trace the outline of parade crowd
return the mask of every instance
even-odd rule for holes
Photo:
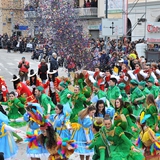
[[[13,83],[14,91],[8,91],[6,81],[1,75],[0,80],[1,99],[0,106],[0,143],[5,144],[0,147],[0,156],[7,160],[15,156],[18,150],[17,143],[24,141],[28,142],[26,153],[31,160],[40,160],[43,156],[51,160],[67,160],[74,153],[82,160],[88,160],[92,157],[93,160],[137,160],[150,159],[159,160],[160,140],[159,134],[160,132],[159,114],[160,104],[160,75],[159,64],[156,62],[149,62],[143,56],[138,58],[138,54],[135,50],[135,44],[145,42],[141,40],[132,43],[125,39],[123,45],[121,41],[109,40],[106,46],[103,40],[91,41],[92,48],[91,52],[93,59],[90,71],[84,68],[81,70],[77,68],[77,63],[69,56],[66,67],[69,72],[68,77],[60,77],[58,73],[59,64],[57,60],[57,54],[51,52],[49,62],[50,66],[42,56],[37,71],[32,70],[28,59],[27,61],[24,56],[18,65],[19,71],[18,75],[13,75],[11,82]],[[26,135],[26,140],[19,136],[20,131],[19,127],[27,126]],[[7,106],[6,110],[3,106]]]

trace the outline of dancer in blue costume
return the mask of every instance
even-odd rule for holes
[[[7,116],[0,112],[0,144],[1,144],[0,148],[0,152],[4,153],[4,158],[5,160],[9,160],[14,156],[15,156],[18,150],[18,148],[15,142],[11,132],[21,132],[20,130],[16,129],[13,128],[7,125],[9,122],[9,120]]]
[[[104,118],[106,114],[110,116],[112,118],[113,118],[115,111],[116,110],[112,107],[105,107],[105,104],[103,100],[101,99],[97,101],[96,106],[96,110],[95,117],[99,117]]]
[[[70,135],[71,137],[69,130],[71,129],[70,122],[68,118],[63,112],[63,105],[59,104],[55,107],[55,110],[56,114],[51,115],[50,118],[51,122],[53,122],[52,124],[54,128],[62,139],[67,137],[68,138],[70,139]]]
[[[84,156],[86,155],[86,160],[89,160],[90,156],[91,155],[93,154],[93,150],[87,150],[86,147],[87,146],[91,143],[91,141],[93,138],[93,132],[91,131],[91,127],[93,123],[93,121],[92,119],[94,115],[96,110],[94,106],[92,105],[90,106],[84,110],[83,110],[79,113],[78,124],[74,124],[75,126],[72,125],[72,128],[76,130],[73,131],[73,138],[75,141],[76,144],[77,142],[78,147],[75,151],[76,154],[80,155],[80,159],[83,160],[84,160]]]
[[[37,141],[37,136],[41,134],[40,129],[39,123],[39,118],[36,117],[42,117],[40,118],[44,117],[42,116],[43,114],[41,106],[37,103],[32,103],[28,105],[26,109],[27,111],[24,115],[24,120],[29,123],[28,125],[31,130],[30,133],[28,130],[27,135],[27,139],[29,143],[28,142],[27,150],[27,154],[31,159],[32,160],[40,160],[41,157],[47,157],[49,155],[47,150],[41,145]],[[38,144],[38,146],[35,146],[35,144]]]

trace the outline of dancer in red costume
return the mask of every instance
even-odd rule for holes
[[[6,102],[7,100],[7,95],[8,91],[6,83],[3,77],[1,75],[0,77],[0,91],[2,92],[2,96],[3,96],[1,101],[2,101]]]
[[[14,88],[16,91],[18,95],[18,97],[22,102],[22,103],[26,104],[28,102],[36,103],[37,101],[36,99],[30,90],[24,83],[20,81],[20,78],[15,75],[13,75],[13,79],[11,81],[13,82]]]

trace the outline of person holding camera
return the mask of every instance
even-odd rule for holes
[[[22,59],[19,63],[18,67],[20,70],[19,71],[19,75],[22,82],[28,80],[28,70],[30,66],[29,67],[29,62],[25,60],[25,57],[22,57]]]

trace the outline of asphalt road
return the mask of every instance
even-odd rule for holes
[[[7,84],[9,91],[13,91],[13,85],[11,81],[13,74],[15,74],[17,75],[19,70],[18,67],[18,62],[22,59],[20,58],[25,57],[28,62],[29,60],[30,64],[30,69],[34,69],[37,73],[38,68],[38,64],[41,63],[37,60],[33,60],[29,57],[31,57],[31,53],[30,52],[21,54],[19,52],[15,52],[7,53],[7,51],[3,49],[1,49],[0,52],[0,76],[3,76]],[[27,158],[26,150],[27,144],[26,142],[22,142],[18,144],[19,149],[17,155],[11,160],[29,160],[28,156]],[[59,76],[67,76],[67,70],[63,68],[60,68],[59,71]],[[22,128],[18,128],[21,129],[23,132],[19,135],[21,136],[24,138],[25,138],[25,134],[27,126]],[[70,159],[79,160],[78,156],[74,155],[70,157]],[[40,160],[47,160],[47,158],[44,158]]]

